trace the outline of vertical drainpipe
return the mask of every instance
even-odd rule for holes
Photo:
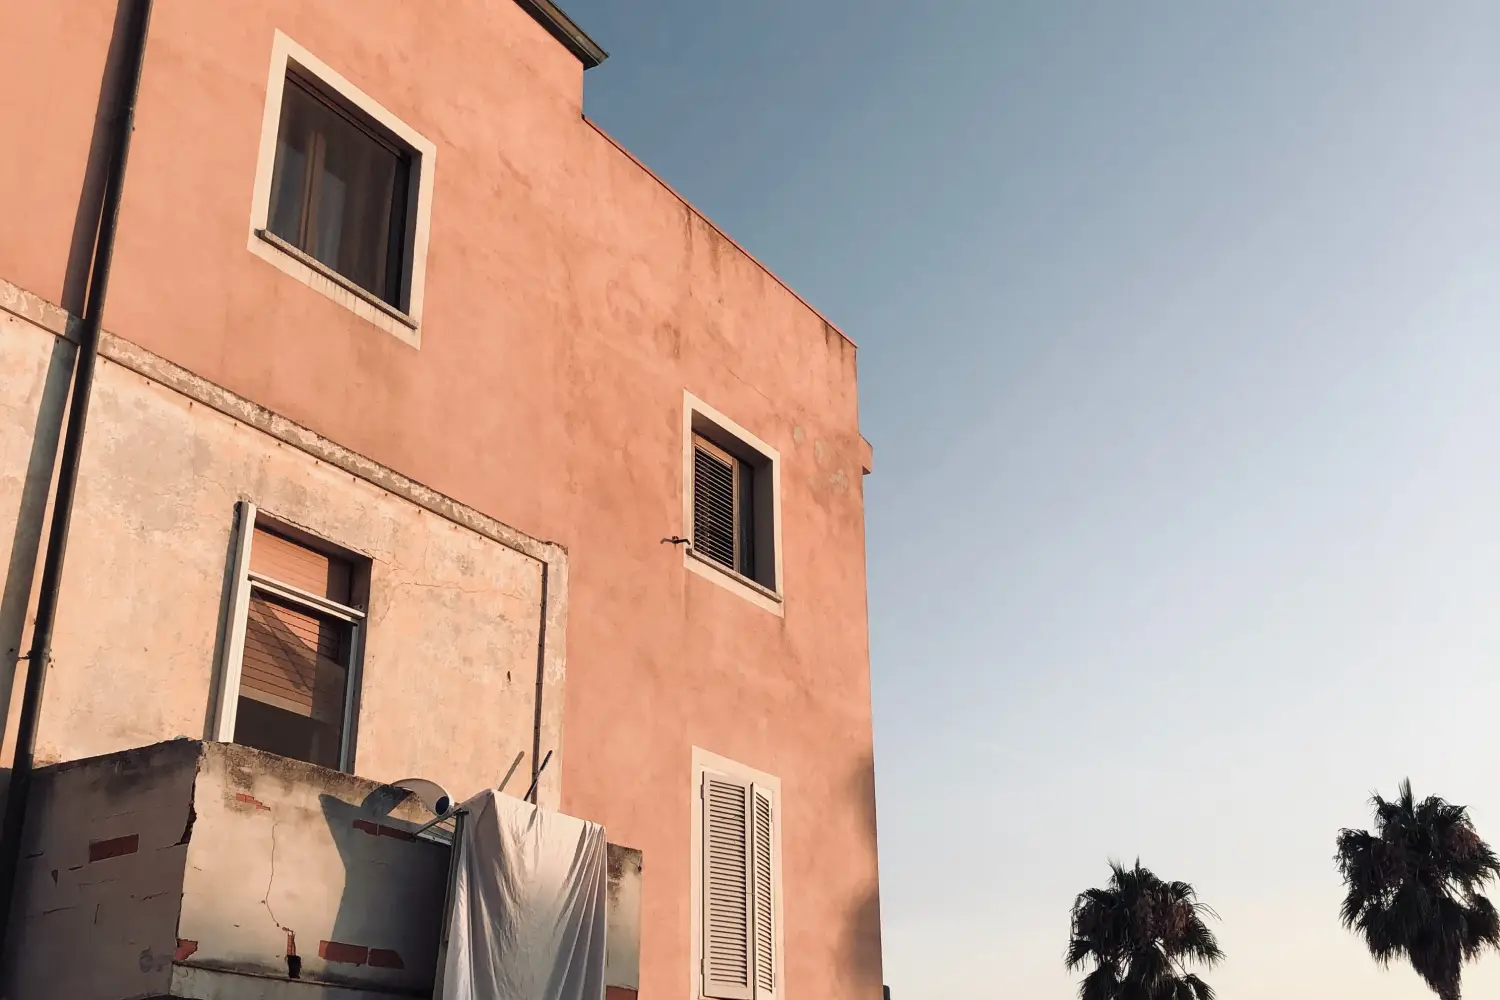
[[[37,611],[18,726],[16,746],[0,831],[0,958],[6,955],[21,847],[43,691],[50,660],[62,573],[76,491],[82,444],[97,362],[102,318],[111,268],[120,204],[153,0],[120,0],[132,5],[127,25],[125,60],[119,78],[120,90],[89,288],[80,334],[75,374],[39,591]]]

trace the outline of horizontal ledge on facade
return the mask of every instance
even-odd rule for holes
[[[783,604],[783,599],[780,593],[729,567],[694,548],[690,545],[686,550],[688,556],[720,573],[732,581],[749,589],[763,597],[778,604]]]
[[[419,323],[408,314],[358,285],[314,257],[306,253],[270,231],[256,228],[255,233],[258,238],[316,272],[320,276],[336,284],[345,291],[355,296],[397,322],[413,330],[419,330]]]
[[[100,357],[148,380],[404,500],[432,514],[530,558],[566,578],[567,552],[565,545],[532,536],[329,439],[253,401],[196,374],[108,330],[100,330]],[[78,345],[78,319],[59,306],[0,277],[0,310],[73,344]]]

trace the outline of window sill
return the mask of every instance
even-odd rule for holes
[[[268,230],[256,228],[255,235],[262,241],[294,259],[396,322],[415,332],[420,325],[411,316],[353,282],[325,264],[294,246]]]
[[[721,583],[729,589],[739,591],[753,602],[781,616],[784,599],[779,593],[705,555],[688,545],[684,550],[685,561],[689,568],[702,575]]]

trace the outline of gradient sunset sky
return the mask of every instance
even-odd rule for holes
[[[1224,1000],[1412,1000],[1432,996],[1408,968],[1381,972],[1336,920],[1340,889],[1331,858],[1338,828],[1369,823],[1368,796],[1401,780],[1471,806],[1482,836],[1500,842],[1500,3],[1313,0],[1190,2],[791,0],[565,0],[566,10],[613,54],[586,78],[586,111],[859,343],[863,428],[876,453],[866,492],[886,976],[896,1000],[1068,1000],[1077,987],[1061,966],[1072,896],[1107,877],[1107,858],[1133,859],[1200,888],[1230,960],[1208,977]],[[1466,996],[1500,997],[1500,955],[1468,974]]]

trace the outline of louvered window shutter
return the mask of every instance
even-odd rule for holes
[[[741,563],[740,463],[731,456],[700,438],[694,445],[693,515],[692,546],[700,553],[733,570],[739,570]]]
[[[769,790],[761,786],[752,786],[752,916],[755,999],[772,1000],[776,997],[779,972],[779,957],[776,953],[774,843],[774,800]]]
[[[247,611],[240,694],[245,697],[336,727],[342,726],[346,688],[349,626],[335,620],[322,619],[287,602],[253,592]]]
[[[703,786],[704,866],[703,889],[703,994],[715,1000],[750,1000],[754,997],[752,927],[752,790],[750,784],[720,775],[706,774]]]
[[[247,610],[240,695],[339,728],[343,722],[350,637],[349,625],[272,595],[256,592],[250,598]],[[348,562],[311,550],[257,526],[249,560],[252,571],[347,606],[351,601],[352,567]]]

